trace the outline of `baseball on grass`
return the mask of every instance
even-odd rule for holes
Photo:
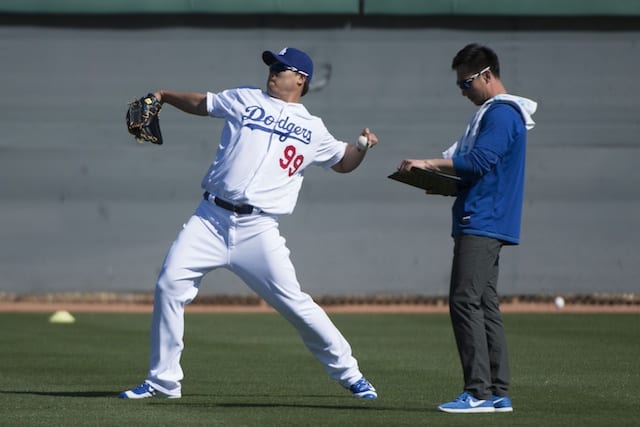
[[[565,301],[563,297],[559,296],[555,298],[554,303],[557,309],[561,309],[564,308],[565,304]]]

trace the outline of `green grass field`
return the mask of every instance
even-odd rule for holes
[[[149,314],[77,314],[75,324],[49,324],[47,313],[0,313],[0,425],[15,426],[57,425],[252,426],[464,426],[479,425],[508,426],[640,426],[640,314],[505,314],[513,381],[511,393],[515,409],[512,414],[451,415],[437,412],[436,405],[461,393],[461,374],[448,317],[441,314],[335,314],[331,316],[351,343],[362,370],[378,389],[380,398],[376,401],[358,401],[326,376],[322,367],[310,356],[291,327],[276,314],[187,314],[184,360],[183,399],[150,399],[130,402],[117,399],[118,392],[142,382],[147,369]]]

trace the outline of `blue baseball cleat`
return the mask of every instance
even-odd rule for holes
[[[350,386],[349,389],[351,392],[353,397],[365,399],[377,399],[377,394],[376,390],[371,383],[363,377],[355,383]]]
[[[150,384],[145,382],[130,390],[125,391],[119,394],[119,398],[124,399],[138,399],[151,398],[156,396],[160,396],[170,398],[179,398],[182,396],[180,394],[176,395],[166,395],[153,388]]]

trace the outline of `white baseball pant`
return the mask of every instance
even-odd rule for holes
[[[205,200],[198,207],[169,249],[156,285],[154,307],[150,338],[150,369],[146,381],[166,395],[180,396],[183,373],[180,363],[181,354],[184,346],[184,307],[196,297],[202,277],[215,268],[226,268],[236,274],[259,296],[275,309],[295,327],[306,346],[317,360],[324,365],[329,376],[347,388],[362,377],[349,344],[321,307],[316,304],[309,295],[301,290],[284,238],[280,234],[276,215],[260,214],[238,215]]]

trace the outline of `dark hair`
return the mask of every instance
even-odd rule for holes
[[[463,65],[471,71],[477,72],[487,67],[490,67],[491,71],[496,77],[500,78],[500,69],[498,57],[494,51],[488,47],[473,43],[467,45],[459,51],[453,59],[451,67],[455,70]]]

